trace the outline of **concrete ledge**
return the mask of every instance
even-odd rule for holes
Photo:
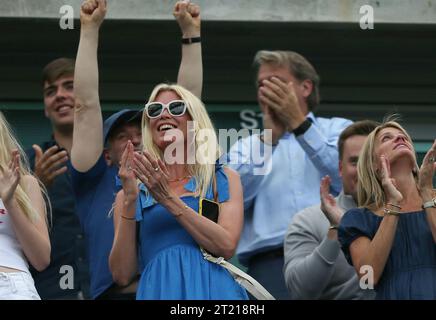
[[[334,22],[359,23],[361,16],[359,10],[362,5],[370,4],[374,9],[375,23],[436,24],[436,0],[289,0],[196,0],[202,9],[203,21],[248,21],[283,22]],[[109,6],[108,19],[155,20],[172,20],[172,10],[175,0],[108,0]],[[79,18],[79,8],[82,0],[0,0],[0,17],[19,18],[60,18],[59,8],[64,5],[72,5],[75,18]]]

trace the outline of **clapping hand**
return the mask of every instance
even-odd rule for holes
[[[261,104],[270,108],[277,116],[289,132],[291,132],[304,122],[305,116],[302,111],[292,82],[287,83],[276,77],[270,77],[272,78],[263,80],[259,89],[260,91],[259,98]]]
[[[135,174],[134,173],[134,149],[133,145],[130,140],[129,140],[121,158],[119,172],[118,174],[121,180],[125,197],[127,201],[131,202],[136,201],[139,191]]]
[[[42,150],[38,145],[32,145],[35,152],[34,171],[35,174],[38,178],[46,187],[50,187],[53,183],[54,179],[59,175],[63,174],[67,171],[67,167],[65,164],[68,160],[68,156],[67,151],[58,149],[60,148],[56,145],[51,147],[44,152]]]
[[[419,171],[418,180],[419,181],[418,186],[420,194],[424,201],[428,201],[434,197],[433,192],[433,178],[436,171],[436,139],[433,144],[425,156]]]
[[[321,201],[321,209],[324,214],[329,221],[331,225],[338,226],[340,222],[342,216],[344,212],[337,204],[335,198],[331,195],[329,191],[331,182],[331,178],[327,175],[327,176],[323,177],[321,181],[320,191]]]
[[[173,197],[172,193],[169,186],[169,177],[170,175],[164,163],[159,159],[157,160],[147,152],[145,150],[142,154],[134,153],[134,161],[135,167],[134,172],[136,176],[140,181],[144,183],[150,193],[157,202],[162,203],[167,200]]]
[[[7,168],[3,168],[3,170],[0,170],[0,199],[4,202],[8,202],[12,199],[20,180],[20,156],[18,150],[13,150],[11,156],[11,160],[10,160]]]
[[[392,204],[397,205],[403,200],[403,197],[399,190],[398,190],[396,182],[394,178],[391,178],[390,164],[389,159],[384,155],[380,155],[381,168],[382,166],[380,175],[381,183],[385,193],[387,202]]]
[[[280,139],[286,131],[286,126],[278,119],[276,114],[268,107],[264,105],[263,110],[263,126],[264,130],[271,130],[271,140],[273,141],[267,141],[265,140],[265,136],[263,136],[263,141],[269,144],[276,145]]]

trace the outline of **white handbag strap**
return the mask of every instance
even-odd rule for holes
[[[217,258],[208,253],[201,247],[201,250],[205,259],[213,263],[220,265],[229,271],[235,280],[248,291],[252,295],[259,300],[276,300],[261,284],[249,275],[227,261],[222,257]]]
[[[252,295],[258,300],[275,300],[275,298],[257,281],[249,275],[227,261],[222,257],[215,257],[209,253],[205,251],[201,246],[200,248],[202,253],[205,259],[213,263],[220,265],[229,271],[233,278],[242,286]],[[213,182],[213,187],[214,201],[218,204],[218,199],[216,187],[216,179],[214,175]]]

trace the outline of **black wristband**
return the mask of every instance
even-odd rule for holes
[[[193,37],[191,38],[182,38],[182,44],[188,44],[197,43],[201,42],[201,37]]]
[[[293,134],[294,133],[296,137],[297,136],[304,134],[310,127],[312,123],[310,120],[306,119],[307,120],[303,121],[301,125],[293,130]]]

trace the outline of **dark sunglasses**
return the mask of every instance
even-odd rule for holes
[[[184,101],[180,100],[174,100],[166,104],[159,102],[151,102],[147,103],[145,107],[146,113],[149,118],[157,118],[163,113],[164,109],[167,109],[169,113],[173,116],[181,116],[185,114],[186,110],[186,104]]]

